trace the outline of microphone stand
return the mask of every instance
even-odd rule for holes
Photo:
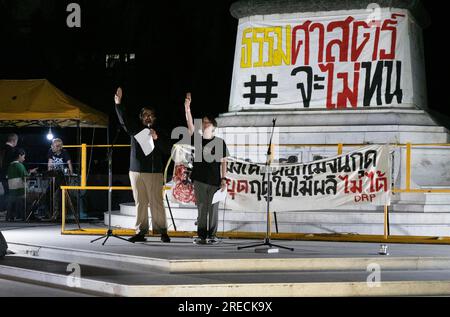
[[[116,132],[115,138],[114,139],[111,145],[111,147],[109,147],[107,156],[108,160],[108,184],[109,188],[108,193],[108,228],[107,233],[99,238],[92,240],[91,243],[95,242],[102,239],[105,239],[102,244],[102,245],[106,245],[105,244],[109,238],[110,237],[112,237],[125,241],[132,243],[126,239],[114,234],[112,229],[111,226],[112,201],[112,157],[114,145],[116,144],[120,131],[120,127],[119,127]]]
[[[272,190],[271,169],[270,164],[271,166],[271,160],[270,158],[271,154],[272,140],[276,123],[276,119],[273,119],[273,123],[271,135],[267,153],[266,163],[265,165],[266,169],[267,191],[267,199],[266,222],[266,232],[264,241],[262,243],[254,244],[246,246],[238,247],[238,250],[255,247],[263,246],[267,246],[269,247],[261,250],[265,253],[269,253],[269,250],[273,250],[274,253],[278,252],[278,248],[294,251],[294,248],[285,247],[280,245],[272,244],[270,240],[270,234],[269,236],[270,228],[270,203]],[[254,252],[258,252],[257,248]]]

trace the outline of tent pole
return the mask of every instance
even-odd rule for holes
[[[77,121],[77,144],[81,146],[82,139],[81,132],[80,121]],[[77,190],[77,208],[78,218],[80,218],[80,192],[81,191]],[[81,150],[82,150],[80,146],[78,149],[78,162],[80,162],[79,170],[80,178],[81,176],[81,166],[82,162],[81,161],[82,157]]]

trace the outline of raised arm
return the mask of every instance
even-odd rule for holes
[[[186,96],[184,106],[185,104],[185,112],[188,129],[191,136],[194,134],[195,128],[192,116],[190,107],[191,103],[191,93],[187,93]]]
[[[118,88],[114,97],[115,102],[116,106],[121,104],[122,99],[123,95],[123,92],[121,87],[118,87]]]
[[[135,130],[137,129],[134,124],[133,126],[133,121],[129,120],[128,116],[122,103],[123,92],[121,87],[119,87],[114,97],[116,113],[121,126],[131,137],[139,131]]]

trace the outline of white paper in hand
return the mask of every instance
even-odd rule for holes
[[[227,191],[226,189],[222,191],[220,188],[214,195],[213,197],[212,204],[216,204],[214,203],[225,201],[227,195]]]
[[[134,137],[141,147],[142,150],[147,157],[153,150],[155,146],[154,145],[153,139],[148,128],[145,128],[140,132],[134,136]]]

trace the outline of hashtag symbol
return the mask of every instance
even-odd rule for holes
[[[273,79],[272,74],[267,74],[267,80],[262,82],[258,82],[256,75],[251,75],[251,81],[244,83],[244,87],[250,87],[250,93],[242,95],[245,98],[250,98],[250,104],[255,104],[257,98],[265,99],[265,104],[270,104],[271,100],[278,97],[278,94],[272,94],[272,88],[278,86],[278,82],[274,82]],[[265,87],[265,93],[256,93],[256,87]]]

